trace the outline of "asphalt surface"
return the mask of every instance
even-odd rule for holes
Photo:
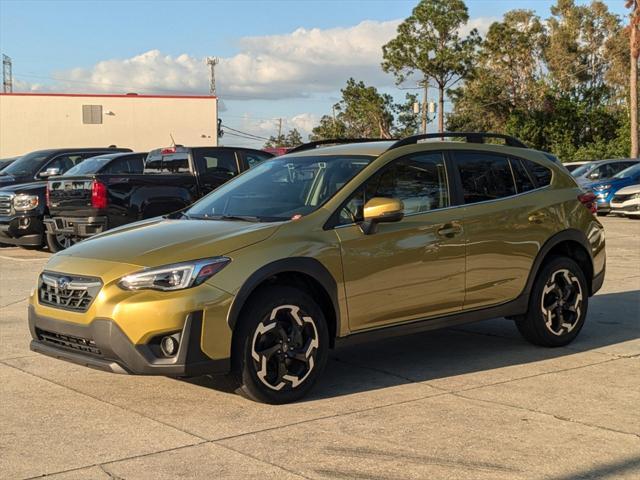
[[[605,218],[609,270],[603,290],[591,299],[587,324],[576,341],[567,348],[553,349],[536,348],[521,339],[512,323],[501,319],[333,351],[326,373],[306,402],[277,407],[257,404],[237,395],[225,379],[205,377],[184,381],[160,377],[139,377],[108,374],[30,353],[25,300],[49,254],[10,248],[0,250],[0,478],[29,478],[48,475],[56,479],[111,479],[246,478],[401,479],[515,479],[640,478],[640,220]]]

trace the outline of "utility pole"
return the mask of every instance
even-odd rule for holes
[[[421,133],[425,134],[427,133],[428,107],[428,80],[424,79],[421,83],[424,90],[423,97],[422,105],[421,128]]]
[[[278,136],[278,138],[279,140],[282,135],[282,125],[283,119],[281,118],[279,118]]]
[[[333,123],[332,122],[333,130],[333,138],[337,138],[337,129],[336,120],[335,105],[336,104],[332,105],[332,109]]]
[[[210,68],[210,96],[217,96],[216,90],[215,73],[215,67],[219,62],[219,57],[207,57],[206,61]]]
[[[12,62],[11,58],[4,54],[2,55],[3,73],[3,93],[12,93]]]
[[[630,100],[629,110],[630,108],[630,129],[631,143],[630,156],[633,158],[638,158],[640,149],[639,145],[638,102],[638,64],[640,57],[640,0],[628,0],[626,4],[626,8],[631,8],[630,19]]]

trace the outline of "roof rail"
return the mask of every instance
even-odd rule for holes
[[[397,141],[387,150],[390,150],[404,146],[418,143],[420,140],[427,139],[441,139],[455,137],[460,137],[465,138],[468,143],[485,143],[485,139],[492,138],[497,138],[504,139],[507,146],[521,148],[528,148],[522,141],[512,136],[497,133],[475,132],[444,132],[442,133],[434,133],[414,135]]]
[[[314,141],[302,144],[288,151],[287,154],[300,152],[302,151],[311,150],[324,145],[335,145],[342,144],[359,143],[398,140],[392,138],[388,139],[382,138],[356,138],[354,139],[342,138],[340,139],[327,139]]]

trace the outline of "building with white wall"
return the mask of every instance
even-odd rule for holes
[[[217,98],[212,96],[198,96],[79,94],[23,93],[0,93],[0,158],[15,156],[46,148],[115,146],[131,148],[135,151],[147,151],[151,149],[171,145],[173,136],[175,143],[187,146],[217,146]]]

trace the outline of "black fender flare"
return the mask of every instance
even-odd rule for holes
[[[340,309],[338,301],[338,288],[336,280],[322,263],[314,258],[306,257],[290,257],[271,262],[256,270],[244,283],[236,295],[227,316],[227,322],[230,328],[234,330],[238,320],[241,310],[251,294],[260,284],[269,278],[280,273],[289,272],[305,274],[313,278],[320,283],[330,298],[333,308],[336,321],[336,336],[339,336],[341,324],[340,317]]]
[[[586,236],[582,231],[575,229],[568,229],[559,232],[548,238],[539,251],[534,261],[524,290],[522,294],[528,299],[535,280],[543,262],[551,250],[557,245],[566,241],[573,241],[583,246],[587,253],[593,269],[593,256],[590,244]],[[586,278],[590,286],[594,278]]]

